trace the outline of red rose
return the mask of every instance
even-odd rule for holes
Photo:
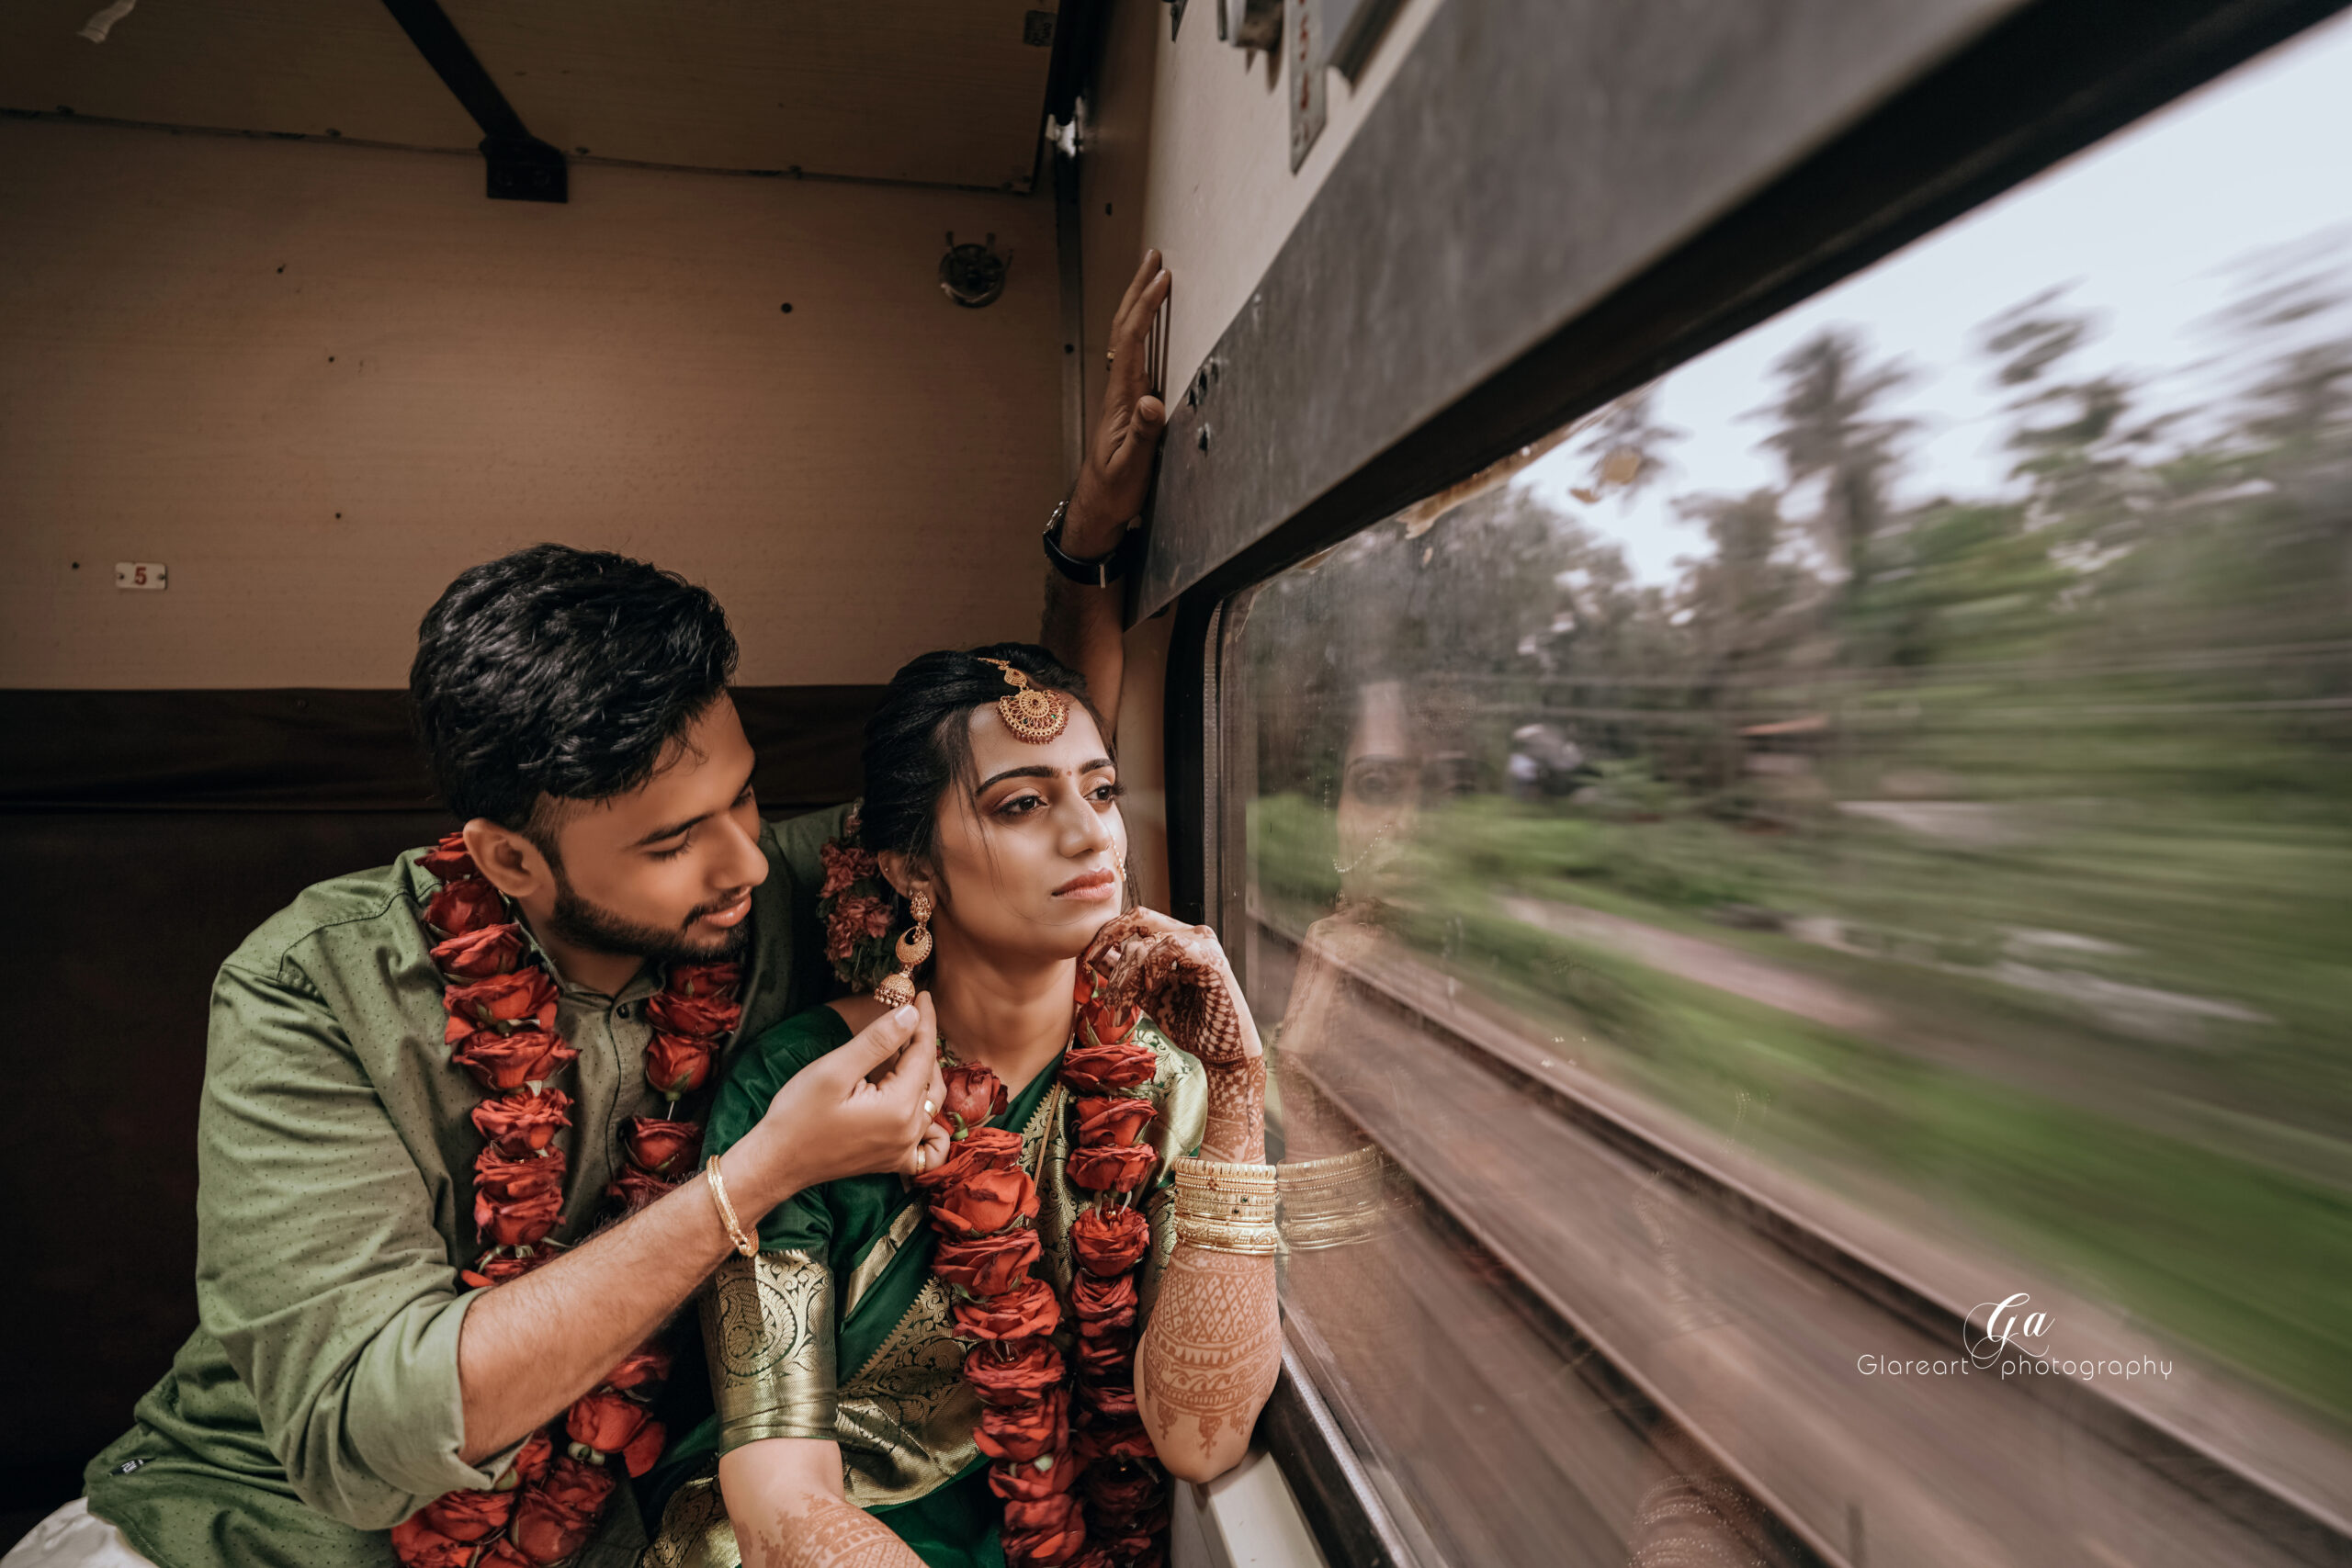
[[[887,934],[890,923],[888,908],[881,900],[862,894],[840,897],[827,920],[826,958],[837,965],[848,959],[859,939]],[[881,931],[872,930],[877,919],[881,923]]]
[[[1158,1071],[1158,1055],[1146,1043],[1132,1042],[1082,1045],[1070,1049],[1064,1057],[1061,1079],[1074,1093],[1090,1096],[1103,1095],[1151,1082]]]
[[[560,1089],[543,1089],[536,1093],[518,1091],[479,1102],[470,1113],[473,1124],[493,1150],[509,1158],[518,1158],[548,1148],[560,1130],[570,1125],[568,1111],[573,1101]]]
[[[1059,1450],[1067,1435],[1067,1393],[1057,1388],[1032,1403],[1016,1406],[988,1406],[975,1433],[975,1440],[981,1450],[996,1460],[1033,1461],[1041,1454]]]
[[[530,1247],[546,1237],[561,1221],[562,1198],[560,1190],[544,1190],[514,1201],[500,1201],[477,1190],[474,1215],[480,1238],[498,1247]]]
[[[1128,1534],[1112,1539],[1105,1543],[1105,1549],[1112,1560],[1126,1568],[1159,1568],[1165,1559],[1154,1531],[1137,1530]]]
[[[392,1527],[390,1542],[398,1561],[408,1568],[469,1568],[476,1548],[476,1541],[449,1537],[434,1529],[426,1516],[428,1508]]]
[[[707,1042],[678,1035],[657,1033],[645,1053],[645,1070],[649,1081],[657,1091],[672,1100],[694,1092],[708,1078],[714,1055]]]
[[[938,1118],[956,1135],[982,1126],[1006,1111],[1009,1102],[1007,1088],[990,1067],[977,1064],[958,1064],[942,1068],[945,1089]]]
[[[555,1459],[542,1483],[524,1488],[514,1514],[509,1540],[526,1559],[539,1565],[557,1562],[577,1551],[593,1533],[600,1512],[616,1483],[615,1475],[604,1467],[567,1458]]]
[[[837,840],[829,840],[820,846],[820,853],[824,874],[818,896],[821,898],[832,897],[846,890],[854,882],[876,875],[879,866],[874,855],[862,850],[845,847]]]
[[[559,998],[554,982],[543,968],[535,965],[446,989],[443,1000],[449,1016],[445,1031],[445,1042],[454,1045],[478,1031],[487,1029],[504,1033],[536,1025],[540,1031],[554,1031]]]
[[[917,1189],[931,1191],[958,1183],[983,1170],[1018,1168],[1022,1156],[1021,1135],[1010,1129],[981,1128],[953,1141],[948,1157],[941,1165],[913,1179]]]
[[[1005,1532],[1009,1535],[1014,1532],[1060,1532],[1073,1526],[1079,1499],[1064,1492],[1051,1494],[1038,1499],[1007,1499],[1004,1509]]]
[[[1128,1333],[1123,1329],[1091,1337],[1082,1337],[1076,1346],[1080,1366],[1089,1377],[1098,1380],[1123,1381],[1132,1369],[1135,1346]]]
[[[526,1029],[505,1035],[492,1030],[478,1031],[464,1038],[452,1052],[451,1063],[469,1073],[486,1089],[495,1092],[511,1092],[535,1083],[543,1084],[577,1059],[578,1053],[558,1035],[537,1029]]]
[[[1071,1289],[1071,1304],[1082,1335],[1100,1335],[1130,1326],[1135,1324],[1139,1298],[1133,1274],[1124,1272],[1104,1278],[1080,1272]]]
[[[539,1480],[545,1473],[553,1455],[553,1445],[545,1429],[541,1428],[533,1431],[521,1447],[509,1468],[519,1483],[526,1483]]]
[[[1107,1276],[1124,1272],[1139,1261],[1151,1246],[1149,1229],[1144,1214],[1131,1208],[1106,1209],[1099,1207],[1081,1214],[1071,1226],[1070,1236],[1080,1264],[1088,1272]]]
[[[1063,1381],[1065,1371],[1061,1355],[1047,1339],[1037,1337],[1021,1342],[1011,1356],[999,1356],[1006,1347],[1002,1341],[975,1346],[967,1355],[962,1374],[988,1404],[1026,1404]]]
[[[504,1282],[526,1273],[552,1260],[557,1254],[554,1248],[534,1250],[523,1255],[495,1252],[478,1260],[474,1269],[462,1271],[460,1277],[469,1287],[482,1288]]]
[[[993,1341],[1051,1334],[1059,1324],[1060,1305],[1051,1287],[1045,1281],[1031,1279],[1014,1290],[987,1300],[958,1303],[951,1309],[956,1330],[960,1337]]]
[[[999,1235],[965,1241],[942,1241],[936,1248],[933,1269],[942,1280],[980,1297],[991,1297],[1012,1291],[1025,1280],[1029,1266],[1041,1255],[1041,1245],[1035,1228],[1020,1227]]]
[[[1078,977],[1074,998],[1081,1042],[1087,1044],[1114,1044],[1125,1043],[1141,1016],[1141,1009],[1136,1006],[1117,1007],[1095,993],[1096,978],[1081,967]]]
[[[1073,1560],[1067,1568],[1121,1568],[1121,1564],[1116,1563],[1107,1550],[1098,1545],[1092,1545],[1079,1557]]]
[[[680,1181],[645,1172],[625,1164],[616,1179],[605,1188],[606,1196],[620,1200],[625,1213],[635,1214],[674,1190]]]
[[[985,1169],[933,1194],[929,1215],[946,1237],[965,1238],[995,1234],[1024,1218],[1035,1219],[1040,1201],[1033,1180],[1023,1170]]]
[[[440,1533],[464,1541],[478,1541],[504,1529],[514,1507],[514,1491],[453,1491],[435,1500],[416,1516]]]
[[[623,1143],[630,1161],[640,1169],[656,1175],[679,1176],[697,1164],[703,1132],[695,1122],[637,1116],[623,1122]]]
[[[481,928],[465,934],[453,936],[435,946],[430,952],[435,964],[447,975],[470,978],[484,978],[513,971],[526,948],[519,925],[511,922]]]
[[[1157,1457],[1148,1433],[1138,1421],[1111,1427],[1094,1427],[1078,1435],[1073,1445],[1081,1459],[1091,1464],[1110,1459],[1153,1460]]]
[[[491,1543],[490,1549],[475,1562],[475,1568],[537,1568],[532,1561],[514,1547],[511,1540],[503,1538]]]
[[[1002,1538],[1002,1546],[1009,1568],[1023,1568],[1031,1563],[1042,1568],[1060,1568],[1074,1562],[1085,1549],[1086,1538],[1082,1520],[1073,1512],[1066,1522],[1047,1530],[1014,1530],[1008,1528]]]
[[[631,1475],[641,1475],[660,1455],[665,1436],[662,1424],[652,1419],[646,1408],[620,1393],[599,1390],[573,1403],[567,1415],[567,1431],[573,1440],[600,1452],[622,1454]]]
[[[650,1344],[634,1352],[608,1372],[603,1382],[604,1386],[617,1390],[625,1390],[664,1381],[669,1374],[672,1359],[669,1351],[658,1345]]]
[[[723,1000],[732,999],[742,979],[741,964],[729,962],[714,962],[699,964],[673,965],[666,973],[664,989],[684,997]]]
[[[419,855],[416,864],[444,883],[479,875],[479,871],[465,847],[462,831],[453,831],[438,840],[434,849]]]
[[[660,1032],[702,1039],[713,1038],[733,1030],[740,1021],[741,1010],[738,1003],[707,998],[683,996],[665,991],[654,995],[647,1003],[647,1015]]]
[[[507,921],[507,913],[503,897],[492,885],[478,877],[446,884],[427,903],[423,916],[426,923],[446,937],[460,936]]]
[[[503,1158],[493,1149],[483,1149],[475,1161],[477,1198],[486,1196],[499,1202],[521,1201],[547,1192],[560,1193],[567,1161],[560,1155],[537,1156],[518,1160]]]
[[[1159,1481],[1149,1470],[1135,1465],[1116,1463],[1093,1467],[1085,1476],[1086,1501],[1098,1511],[1107,1525],[1114,1517],[1122,1523],[1130,1521],[1159,1498]]]
[[[1032,1500],[1069,1491],[1079,1479],[1080,1467],[1071,1461],[1067,1447],[1052,1455],[1027,1461],[1005,1461],[990,1464],[988,1473],[990,1489],[999,1498]]]
[[[1073,1150],[1067,1160],[1067,1174],[1072,1184],[1093,1192],[1129,1191],[1143,1186],[1157,1162],[1157,1153],[1148,1144],[1102,1145]]]
[[[1134,1144],[1157,1113],[1157,1107],[1150,1099],[1134,1096],[1082,1098],[1074,1106],[1079,1119],[1078,1144],[1082,1146],[1120,1145]]]
[[[1135,1391],[1131,1385],[1109,1382],[1090,1382],[1081,1386],[1080,1394],[1085,1404],[1102,1418],[1113,1421],[1123,1421],[1137,1415]]]

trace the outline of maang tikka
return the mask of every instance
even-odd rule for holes
[[[1014,692],[999,700],[996,705],[1003,723],[1019,740],[1037,744],[1048,743],[1062,734],[1069,717],[1069,701],[1065,695],[1036,687],[1025,673],[1001,659],[983,659],[979,661],[997,666]]]
[[[914,924],[899,937],[894,950],[899,971],[886,977],[872,992],[874,998],[891,1010],[913,1003],[917,992],[911,972],[929,959],[934,943],[926,925],[933,908],[929,891],[919,887],[909,895],[909,903]]]

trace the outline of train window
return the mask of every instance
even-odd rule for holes
[[[2259,1562],[2333,1560],[2352,1500],[2352,1078],[2344,1052],[2352,908],[2352,21],[2322,28],[1471,479],[1372,526],[1227,603],[1219,644],[1222,908],[1272,1053],[1291,1235],[1283,1283],[1294,1348],[1408,1554],[1432,1562]]]

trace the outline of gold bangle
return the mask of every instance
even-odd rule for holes
[[[1177,1244],[1235,1254],[1272,1257],[1278,1252],[1281,1243],[1280,1232],[1272,1224],[1225,1222],[1207,1218],[1189,1218],[1179,1213],[1173,1222]]]
[[[707,1160],[705,1169],[706,1183],[712,1196],[720,1221],[735,1251],[747,1259],[756,1257],[759,1250],[757,1239],[744,1232],[729,1198],[721,1173],[718,1156],[715,1155]]]
[[[1171,1177],[1176,1188],[1250,1193],[1276,1193],[1278,1187],[1276,1168],[1268,1164],[1217,1161],[1196,1156],[1182,1156],[1172,1163]]]

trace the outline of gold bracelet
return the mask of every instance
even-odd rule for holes
[[[747,1259],[757,1256],[759,1249],[757,1239],[745,1234],[729,1198],[721,1173],[718,1156],[713,1155],[707,1163],[704,1173],[718,1215],[734,1250]]]
[[[1272,1257],[1279,1251],[1282,1233],[1272,1223],[1231,1222],[1204,1217],[1188,1217],[1179,1213],[1173,1220],[1176,1243],[1233,1254]]]
[[[1170,1174],[1175,1192],[1173,1216],[1180,1239],[1193,1238],[1201,1245],[1216,1246],[1217,1242],[1199,1239],[1211,1236],[1232,1238],[1237,1244],[1221,1249],[1250,1250],[1255,1247],[1260,1231],[1275,1235],[1279,1194],[1273,1168],[1262,1165],[1220,1162],[1188,1156],[1175,1161]]]

